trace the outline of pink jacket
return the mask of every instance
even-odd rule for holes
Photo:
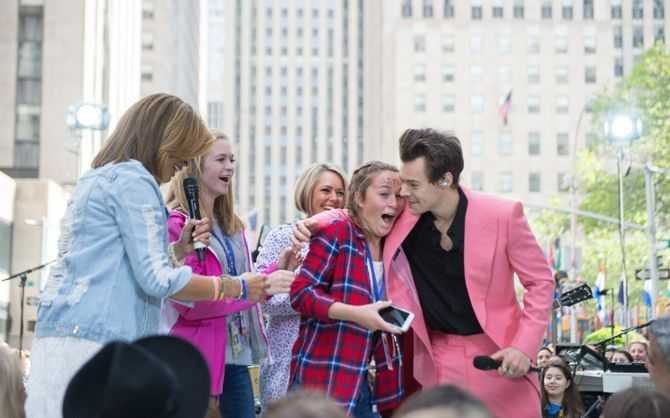
[[[168,301],[179,313],[177,320],[170,330],[170,334],[186,339],[199,349],[208,363],[211,381],[210,394],[215,397],[220,394],[222,390],[225,368],[225,360],[227,337],[227,326],[226,315],[251,308],[258,311],[259,324],[258,325],[263,332],[263,341],[267,343],[262,322],[262,317],[258,304],[234,299],[230,299],[217,302],[203,301],[192,303],[192,307],[173,301]],[[212,276],[217,276],[223,274],[221,263],[213,250],[206,248],[204,264],[199,263],[195,254],[188,256],[185,260],[185,264],[192,267],[193,273]],[[178,240],[187,218],[185,214],[178,211],[171,211],[168,220],[168,228],[170,243]],[[247,257],[248,271],[252,271],[249,254]],[[248,254],[248,245],[245,238],[245,244]]]
[[[467,289],[477,318],[485,333],[501,348],[514,347],[520,350],[530,359],[534,359],[549,321],[554,287],[554,282],[546,259],[527,223],[521,203],[502,199],[462,188],[468,200],[465,224],[464,263]],[[420,218],[404,209],[384,243],[383,256],[385,270],[388,274],[387,293],[393,304],[413,312],[415,316],[412,326],[414,333],[414,377],[424,387],[435,386],[438,381],[430,340],[409,263],[400,245]],[[526,290],[522,308],[517,302],[513,278],[515,272]],[[343,215],[343,211],[328,211],[325,217],[317,216],[320,221]],[[527,378],[539,392],[539,381],[531,375]]]

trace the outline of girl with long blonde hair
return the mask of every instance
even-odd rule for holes
[[[170,303],[163,313],[171,334],[186,339],[199,348],[207,360],[211,377],[210,395],[214,404],[220,398],[221,416],[254,417],[254,404],[248,365],[263,363],[267,355],[267,340],[262,315],[256,302],[238,301],[198,302],[189,307],[179,303]],[[185,263],[195,271],[204,275],[227,275],[240,281],[241,287],[240,299],[245,299],[246,279],[254,274],[243,223],[234,210],[232,183],[235,171],[235,156],[231,142],[223,133],[214,131],[215,140],[209,151],[204,155],[193,160],[172,179],[167,196],[167,205],[171,210],[168,220],[168,228],[171,241],[177,242],[188,219],[188,206],[182,183],[188,175],[197,180],[199,205],[202,215],[212,219],[212,236],[202,261],[194,256],[187,257]],[[270,285],[266,293],[288,292],[294,273],[284,270],[267,271]]]

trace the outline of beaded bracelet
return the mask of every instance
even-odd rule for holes
[[[248,299],[248,282],[245,280],[241,278],[240,279],[242,287],[242,292],[241,299],[246,300]]]
[[[243,280],[241,276],[237,276],[239,277],[235,277],[235,278],[238,282],[240,286],[240,292],[238,296],[238,299],[243,300],[245,300],[247,295],[246,294],[246,285],[245,280]]]

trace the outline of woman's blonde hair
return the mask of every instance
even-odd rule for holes
[[[322,173],[327,172],[331,172],[336,175],[341,179],[345,193],[344,200],[346,202],[347,181],[343,172],[338,168],[332,165],[323,163],[310,165],[301,175],[296,182],[295,186],[294,197],[295,206],[297,210],[309,216],[314,214],[314,208],[311,208],[311,201],[317,184]]]
[[[188,166],[176,173],[170,182],[168,191],[166,197],[166,205],[171,209],[179,210],[188,214],[188,205],[182,184],[184,179],[188,176],[193,176],[198,180],[204,171],[204,154],[190,161]],[[243,221],[234,213],[234,202],[232,180],[227,193],[216,198],[214,202],[213,214],[205,214],[213,219],[226,235],[232,235],[244,229]],[[215,140],[230,140],[223,132],[214,130],[210,132]],[[202,209],[202,200],[200,206]]]
[[[351,181],[349,185],[348,192],[349,197],[347,207],[349,214],[352,219],[358,219],[360,209],[357,202],[357,197],[363,198],[367,189],[376,175],[384,171],[399,172],[398,168],[390,164],[379,161],[370,161],[357,168],[352,175]]]
[[[11,348],[4,343],[0,343],[0,417],[7,418],[25,418],[24,405],[26,396],[23,381],[23,370],[22,361],[17,350]]]
[[[153,94],[143,98],[134,104],[123,114],[116,127],[92,162],[92,167],[97,168],[110,163],[116,163],[136,159],[161,183],[168,181],[173,172],[164,172],[172,161],[177,162],[189,160],[206,153],[214,141],[206,126],[195,110],[187,103],[175,96],[167,94]]]

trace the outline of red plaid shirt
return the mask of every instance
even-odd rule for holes
[[[340,302],[351,305],[366,305],[374,302],[370,278],[366,264],[366,240],[361,230],[348,219],[336,221],[324,228],[312,238],[309,251],[292,286],[290,294],[292,307],[302,315],[299,333],[293,348],[290,384],[322,390],[351,413],[354,407],[363,384],[367,384],[367,375],[370,359],[374,357],[377,370],[373,398],[379,409],[383,410],[397,406],[403,395],[401,372],[401,356],[391,338],[384,334],[392,368],[388,367],[381,338],[374,338],[375,334],[353,322],[329,319],[328,310],[333,303]]]

